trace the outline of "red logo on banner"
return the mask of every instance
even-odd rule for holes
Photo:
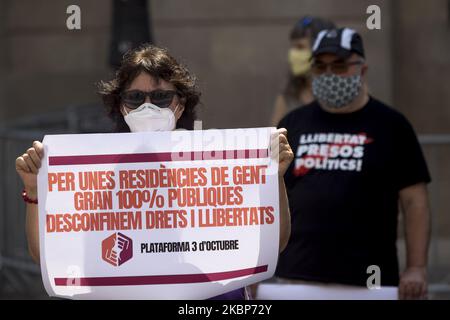
[[[102,259],[107,262],[114,266],[119,266],[132,258],[133,254],[132,243],[132,239],[119,232],[117,232],[102,241]]]

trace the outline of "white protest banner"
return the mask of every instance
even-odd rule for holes
[[[43,163],[38,176],[40,255],[43,282],[49,295],[77,299],[204,299],[216,296],[271,277],[275,270],[278,255],[279,233],[278,163],[270,155],[270,135],[274,128],[103,134],[49,135],[43,139],[44,151]]]

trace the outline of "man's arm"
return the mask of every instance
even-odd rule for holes
[[[406,270],[401,274],[399,289],[399,295],[400,299],[422,299],[426,297],[427,293],[427,260],[430,235],[430,209],[429,209],[427,188],[425,183],[419,183],[405,188],[400,191],[400,202],[404,216],[407,262]]]

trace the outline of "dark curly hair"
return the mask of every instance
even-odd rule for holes
[[[137,48],[129,51],[124,56],[121,65],[115,74],[115,78],[109,81],[99,81],[98,86],[99,92],[109,115],[113,120],[116,126],[115,132],[131,132],[124,119],[120,109],[121,105],[120,93],[128,87],[132,82],[141,72],[145,72],[156,79],[162,79],[173,84],[180,95],[180,99],[184,104],[185,109],[177,123],[177,128],[182,128],[192,130],[196,116],[196,107],[200,101],[200,92],[197,90],[195,77],[189,73],[186,67],[180,64],[170,55],[166,49],[149,44],[145,44]]]

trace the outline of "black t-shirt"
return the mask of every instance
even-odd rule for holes
[[[381,285],[397,286],[399,279],[399,273],[396,246],[399,190],[417,183],[430,181],[430,175],[414,130],[405,116],[371,97],[367,104],[356,112],[345,114],[334,114],[324,111],[316,101],[293,111],[283,118],[277,126],[287,128],[289,142],[294,152],[295,157],[285,176],[285,180],[290,204],[292,227],[291,237],[287,247],[280,255],[276,272],[277,277],[358,285],[365,286],[368,278],[372,273],[367,273],[367,268],[372,265],[380,266]]]

